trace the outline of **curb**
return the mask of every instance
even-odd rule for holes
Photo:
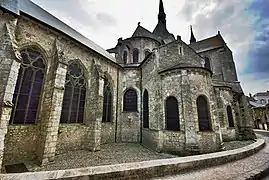
[[[175,175],[187,171],[204,167],[208,167],[216,165],[223,164],[243,158],[253,154],[257,152],[265,146],[265,142],[263,139],[259,139],[254,143],[244,147],[232,150],[201,155],[190,156],[186,157],[173,158],[169,159],[163,159],[147,161],[130,163],[119,164],[100,166],[88,167],[84,168],[72,169],[49,171],[33,172],[5,174],[0,174],[0,179],[7,180],[27,180],[60,179],[70,179],[74,180],[89,179],[97,180],[102,179],[122,179],[120,180],[129,179],[148,179],[157,177],[161,177]]]

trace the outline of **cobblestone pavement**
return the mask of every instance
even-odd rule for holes
[[[194,171],[182,174],[169,177],[157,178],[154,180],[179,180],[177,179],[184,180],[221,180],[242,179],[248,173],[251,171],[255,170],[257,167],[264,166],[264,164],[268,163],[269,159],[269,132],[267,132],[268,136],[257,134],[258,139],[259,138],[263,138],[266,142],[267,145],[261,150],[257,153],[253,155],[240,160],[225,164]]]
[[[96,166],[114,164],[126,163],[144,161],[158,159],[173,158],[178,156],[163,153],[159,153],[149,150],[138,144],[126,143],[118,143],[116,144],[108,144],[102,145],[101,150],[97,152],[91,152],[86,150],[74,151],[59,155],[56,156],[54,162],[45,166],[41,167],[34,164],[28,164],[27,167],[29,171],[44,171],[65,169],[69,169]],[[224,143],[225,149],[233,149],[242,147],[252,143],[252,141],[237,141],[235,142]]]

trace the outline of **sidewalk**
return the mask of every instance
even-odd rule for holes
[[[269,163],[269,132],[258,130],[259,131],[255,131],[257,138],[261,138],[265,140],[267,145],[257,153],[253,155],[243,159],[229,163],[221,165],[203,169],[190,172],[183,174],[167,177],[159,178],[154,179],[156,180],[172,180],[176,179],[185,180],[229,180],[239,179],[237,180],[250,179],[255,179],[255,175],[257,177],[261,172],[268,171],[265,173],[268,173]]]

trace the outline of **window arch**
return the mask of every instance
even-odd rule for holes
[[[11,116],[10,124],[32,124],[36,122],[37,117],[43,84],[45,72],[45,65],[43,56],[37,51],[33,49],[26,49],[21,52],[22,60],[19,71],[13,96],[12,102],[14,105]]]
[[[210,59],[207,57],[203,58],[205,59],[205,68],[211,70],[211,68]]]
[[[139,61],[139,53],[138,49],[134,49],[133,52],[133,63],[138,63]]]
[[[112,113],[113,101],[113,97],[112,88],[109,82],[108,83],[108,79],[105,77],[104,81],[103,94],[103,111],[102,122],[112,122]]]
[[[127,62],[127,58],[128,54],[127,56],[127,51],[124,51],[123,54],[123,60],[125,65]]]
[[[167,98],[165,106],[166,128],[167,130],[178,131],[180,130],[179,116],[178,103],[177,99],[175,97],[171,97],[171,96]]]
[[[83,69],[79,63],[80,62],[74,61],[70,61],[68,67],[65,83],[65,88],[61,114],[60,123],[83,123],[84,114],[84,110],[86,93],[86,78],[85,80]]]
[[[230,105],[228,105],[227,108],[227,115],[228,119],[229,127],[234,127],[234,122],[232,113],[232,109]]]
[[[143,97],[143,128],[149,128],[149,102],[148,91],[145,89]]]
[[[202,131],[212,130],[211,126],[210,113],[209,114],[208,104],[206,98],[203,96],[199,96],[197,99],[196,103],[197,107],[198,117],[199,126],[199,130]]]
[[[132,89],[128,89],[125,93],[124,95],[123,110],[129,112],[136,112],[137,110],[137,95],[136,91]]]

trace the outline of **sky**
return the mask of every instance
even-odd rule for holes
[[[192,25],[197,41],[211,36],[215,36],[219,30],[229,48],[233,51],[233,54],[239,79],[246,95],[269,90],[269,12],[267,8],[269,7],[269,0],[163,0],[167,23],[168,30],[176,36],[180,35],[185,42],[189,44],[190,33],[189,26]],[[142,26],[151,31],[153,30],[157,23],[159,0],[31,0],[79,32],[105,49],[111,48],[115,46],[118,38],[129,38],[137,27],[139,21]]]

